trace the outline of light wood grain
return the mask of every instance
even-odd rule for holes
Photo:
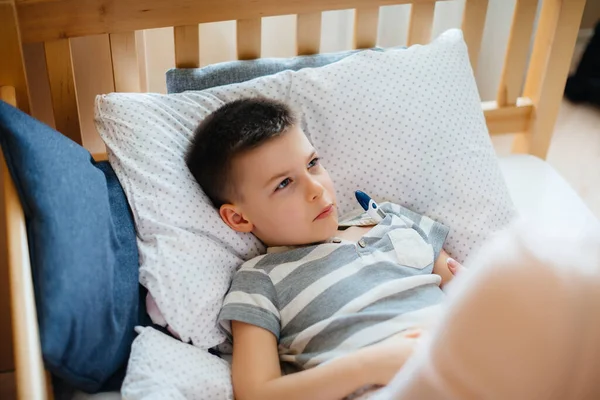
[[[322,16],[321,11],[316,13],[300,14],[297,17],[297,55],[305,55],[318,54],[320,50]]]
[[[20,28],[17,19],[16,9],[13,0],[0,2],[0,86],[6,85],[15,88],[18,101],[22,110],[28,113],[30,112],[30,102],[22,50]]]
[[[239,60],[244,60],[260,58],[261,52],[261,30],[262,22],[260,18],[254,19],[237,20],[237,54]]]
[[[545,159],[548,151],[561,102],[566,81],[577,38],[579,26],[585,5],[585,0],[572,0],[566,1],[548,0],[543,3],[540,15],[534,43],[534,47],[525,85],[524,96],[531,98],[534,105],[534,110],[529,131],[516,137],[513,147],[513,152],[522,152],[531,154]]]
[[[21,44],[19,28],[14,1],[0,2],[0,95],[3,100],[13,105],[16,105],[17,87],[19,94],[20,100],[24,111],[30,113],[30,105],[23,53]],[[10,295],[8,273],[7,244],[4,239],[7,235],[5,217],[0,212],[0,371],[14,370],[13,343],[10,316]],[[0,185],[3,183],[0,173]]]
[[[136,38],[135,32],[128,32],[126,33],[118,33],[110,34],[110,45],[112,61],[114,84],[115,91],[120,92],[140,92],[140,81],[139,66],[137,57]]]
[[[520,98],[517,105],[505,106],[501,106],[495,101],[481,103],[486,120],[486,122],[490,135],[496,135],[509,134],[526,131],[529,127],[533,108],[532,102],[528,99],[524,98]]]
[[[469,56],[473,70],[476,71],[483,34],[487,15],[488,5],[488,0],[466,0],[463,16],[462,28],[465,41],[468,47]]]
[[[82,145],[82,139],[79,121],[78,108],[73,69],[71,52],[69,39],[54,40],[56,41],[45,42],[45,48],[46,62],[51,93],[56,129],[77,143]]]
[[[262,0],[173,0],[169,1],[159,0],[114,1],[102,0],[21,0],[17,2],[24,42],[28,43],[96,34],[124,32],[128,31],[163,27],[191,25],[201,23],[246,19],[252,19],[270,16],[298,14],[335,10],[365,8],[387,5],[429,2],[433,0],[300,0],[284,1]]]
[[[195,25],[178,26],[174,28],[175,54],[175,63],[177,68],[195,68],[199,67],[199,28],[198,24],[193,24]]]
[[[92,153],[92,155],[93,159],[97,162],[103,161],[107,161],[108,159],[107,153]]]
[[[513,17],[510,35],[504,63],[502,75],[497,97],[497,103],[502,106],[516,104],[517,98],[522,94],[524,80],[529,53],[534,22],[538,6],[538,0],[517,0]]]
[[[357,49],[371,48],[376,46],[377,42],[378,25],[379,17],[379,7],[366,7],[362,8],[357,8],[355,11],[354,36],[354,48]]]
[[[16,91],[14,87],[10,86],[4,86],[0,87],[0,99],[5,102],[13,106],[13,107],[17,107]]]
[[[11,312],[14,342],[15,374],[18,399],[39,400],[47,399],[47,391],[41,351],[30,263],[25,218],[16,190],[9,172],[2,152],[0,152],[0,172],[3,184],[2,193],[2,211],[6,223],[9,275],[11,302]]]
[[[430,42],[434,17],[435,7],[435,3],[424,3],[420,4],[412,4],[408,37],[408,45],[411,46],[415,44],[426,44]]]
[[[148,74],[146,62],[146,46],[145,31],[136,31],[137,56],[139,64],[140,84],[140,88],[141,92],[148,92]]]

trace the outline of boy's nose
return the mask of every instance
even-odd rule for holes
[[[318,199],[323,195],[324,189],[323,185],[321,185],[321,183],[314,179],[309,179],[308,182],[308,188],[307,193],[309,201],[313,201]]]

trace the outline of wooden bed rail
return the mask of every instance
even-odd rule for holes
[[[570,65],[577,39],[578,31],[582,18],[586,0],[545,0],[542,5],[530,62],[523,92],[524,96],[530,98],[534,106],[529,128],[526,132],[519,133],[513,145],[513,153],[528,153],[542,158],[546,158],[562,100],[565,84],[569,73]],[[528,15],[520,18],[531,18]],[[515,19],[520,17],[515,13]],[[528,14],[525,10],[520,12]]]
[[[56,126],[58,130],[78,143],[82,143],[76,86],[72,64],[70,38],[100,33],[109,33],[115,91],[140,91],[140,62],[137,58],[135,30],[173,25],[176,67],[199,67],[199,23],[233,19],[237,21],[237,52],[239,60],[261,57],[261,16],[297,14],[297,54],[313,54],[319,51],[322,11],[355,8],[354,48],[368,48],[376,45],[380,5],[412,4],[410,23],[408,27],[408,44],[426,44],[431,36],[436,0],[311,0],[274,2],[270,0],[224,0],[217,2],[206,0],[124,0],[117,2],[102,0],[12,0],[8,2],[15,5],[19,20],[3,27],[19,26],[22,42],[44,41],[47,67]],[[548,150],[569,65],[585,0],[516,0],[510,36],[496,101],[483,104],[490,135],[518,133],[513,151],[530,153],[545,159]],[[465,0],[462,27],[472,66],[476,70],[487,13],[489,0]],[[26,81],[24,76],[15,81],[20,102],[27,111]],[[539,2],[544,2],[536,33],[533,54],[529,55],[532,33]],[[13,47],[8,54],[14,54],[21,49]],[[522,97],[530,100],[517,103]]]
[[[18,339],[13,341],[17,393],[18,399],[37,400],[52,398],[51,385],[46,381],[47,377],[44,371],[38,327],[27,235],[23,210],[16,190],[7,167],[2,151],[0,151],[0,170],[2,186],[0,202],[5,223],[0,229],[5,229],[8,267],[9,273],[9,283],[11,298],[11,317],[13,338]],[[16,107],[16,93],[14,87],[4,86],[0,88],[0,99]]]
[[[102,0],[13,0],[18,13],[21,37],[24,42],[43,41],[56,126],[58,130],[78,143],[82,143],[77,94],[71,55],[70,37],[102,33],[109,33],[115,92],[141,90],[140,73],[135,30],[174,25],[175,66],[183,68],[199,66],[199,23],[235,19],[237,23],[237,59],[252,59],[261,57],[261,16],[297,14],[297,53],[305,55],[319,53],[322,11],[355,8],[354,48],[367,48],[376,46],[380,6],[396,4],[412,4],[408,34],[408,45],[429,43],[431,37],[436,0],[311,0],[274,2],[270,0],[224,0],[217,2],[206,0],[176,0],[169,2],[157,0],[124,0],[117,2]],[[496,101],[483,104],[490,134],[519,133],[514,148],[514,152],[526,152],[544,158],[547,153],[568,69],[568,62],[573,52],[579,19],[583,11],[585,0],[516,0],[509,40]],[[476,70],[487,13],[489,0],[465,0],[462,27],[472,66]],[[543,6],[538,26],[533,54],[529,55],[535,17],[541,1]],[[27,86],[22,81],[16,88]],[[517,102],[522,97],[530,100]],[[542,95],[542,91],[553,95]]]
[[[16,4],[24,43],[30,43],[107,33],[116,33],[163,27],[196,25],[202,23],[236,20],[250,20],[270,16],[302,14],[334,10],[371,8],[388,5],[433,3],[437,0],[255,0],[251,1],[245,0],[122,0],[118,1],[106,0],[16,0]]]

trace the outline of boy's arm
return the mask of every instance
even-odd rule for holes
[[[345,357],[341,357],[321,366],[285,376],[281,376],[277,340],[272,333],[259,327],[236,321],[231,321],[234,340],[234,346],[232,372],[234,395],[237,400],[287,400],[304,399],[325,400],[342,398],[369,384],[387,384],[404,363],[412,351],[414,338],[393,338],[376,345],[364,348]]]

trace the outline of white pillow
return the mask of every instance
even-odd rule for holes
[[[224,225],[187,170],[183,156],[190,142],[192,131],[201,120],[221,105],[240,97],[261,95],[289,102],[302,111],[305,132],[320,152],[337,188],[340,212],[344,213],[357,207],[353,192],[360,188],[376,199],[397,202],[448,225],[451,229],[445,249],[462,261],[492,232],[504,226],[513,214],[512,204],[500,172],[487,130],[462,33],[452,29],[428,45],[387,52],[365,51],[325,67],[294,72],[289,71],[239,84],[174,95],[142,94],[112,94],[97,98],[97,127],[107,145],[110,161],[127,195],[136,221],[141,264],[140,281],[153,295],[167,322],[184,340],[205,348],[212,347],[225,339],[214,323],[234,269],[243,261],[260,253],[264,248],[252,235],[234,233]]]
[[[201,400],[205,399],[218,400],[233,400],[233,394],[229,364],[224,360],[212,355],[205,351],[172,338],[152,328],[143,328],[140,334],[134,341],[128,365],[126,377],[121,390],[123,399],[132,400]]]

